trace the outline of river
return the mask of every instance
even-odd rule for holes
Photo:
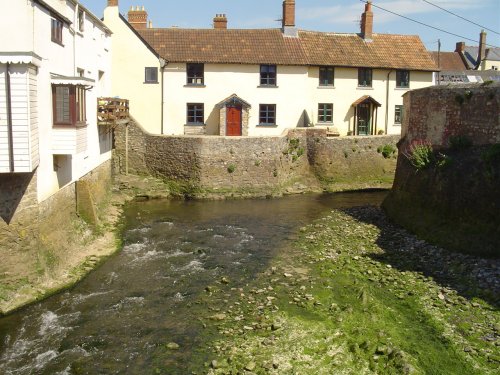
[[[380,204],[387,192],[360,192],[326,195],[305,195],[266,200],[204,201],[157,201],[135,202],[128,205],[124,213],[123,249],[73,288],[4,318],[0,319],[0,374],[131,374],[154,373],[155,369],[161,368],[169,374],[188,374],[196,370],[192,364],[208,356],[203,325],[199,318],[201,306],[197,302],[202,295],[206,295],[208,287],[229,279],[233,287],[250,283],[279,252],[287,251],[299,228],[335,208],[345,208],[359,205]],[[179,350],[167,352],[165,345],[171,342],[178,344]]]

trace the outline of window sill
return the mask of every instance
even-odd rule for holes
[[[63,43],[55,40],[51,40],[52,42],[64,48],[65,47]]]
[[[373,90],[375,89],[371,86],[358,86],[357,89],[360,90]]]
[[[148,82],[146,81],[142,83],[147,84],[158,84],[159,82],[158,81],[152,82],[154,81]]]
[[[318,89],[335,89],[335,86],[331,85],[321,85],[316,88]]]
[[[257,88],[279,88],[279,86],[275,85],[261,85],[257,86]]]
[[[186,123],[188,124],[184,124],[184,126],[193,127],[197,127],[206,126],[206,124],[204,123]]]
[[[316,125],[321,126],[333,126],[333,121],[331,122],[317,122]]]
[[[76,32],[78,36],[79,34],[80,37],[84,37],[84,35],[83,31],[78,31]]]
[[[80,128],[87,127],[89,123],[85,122],[79,122],[81,123],[71,124],[53,124],[53,128]]]
[[[275,124],[257,124],[256,127],[263,128],[276,128],[279,126]]]
[[[399,123],[396,123],[392,125],[395,126],[399,127],[403,124]]]
[[[185,85],[184,86],[184,87],[199,88],[204,88],[207,86],[204,84],[187,84]]]
[[[395,87],[395,90],[399,90],[404,91],[410,90],[410,88],[408,87]]]

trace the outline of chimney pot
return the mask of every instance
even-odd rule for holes
[[[118,0],[108,0],[107,2],[107,6],[109,7],[114,6],[118,6]]]
[[[214,29],[227,29],[227,25],[228,21],[226,15],[227,14],[216,14],[216,15],[213,20],[213,25]]]
[[[372,40],[373,28],[373,18],[372,5],[371,0],[368,0],[366,4],[365,5],[365,11],[362,15],[361,22],[361,34],[364,40]]]
[[[147,12],[145,10],[144,5],[142,8],[138,6],[134,7],[135,6],[132,6],[128,13],[128,21],[133,28],[134,26],[134,29],[139,30],[146,29],[148,24],[147,20],[148,16]]]

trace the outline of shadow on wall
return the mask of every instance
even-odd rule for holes
[[[61,188],[72,181],[72,155],[53,155],[53,168],[56,173],[58,182],[58,187]]]
[[[33,178],[34,172],[32,173],[6,174],[0,175],[0,217],[8,224],[10,224]]]
[[[220,109],[217,105],[215,106],[214,106],[208,117],[206,121],[206,135],[219,135],[219,129],[220,113]]]

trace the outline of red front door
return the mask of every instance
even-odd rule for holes
[[[242,134],[241,120],[242,116],[242,106],[233,106],[231,107],[227,107],[226,112],[226,136],[241,136]]]

